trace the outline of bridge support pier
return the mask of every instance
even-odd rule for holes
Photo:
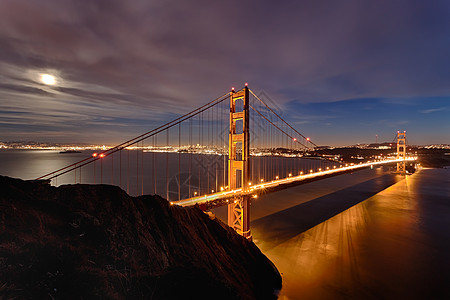
[[[228,178],[228,185],[230,190],[241,188],[244,193],[249,187],[250,164],[249,137],[249,91],[247,85],[243,90],[236,92],[233,89],[230,93],[230,120],[229,143]],[[240,234],[250,240],[252,238],[250,230],[250,197],[247,195],[242,195],[234,198],[232,203],[228,204],[228,225],[234,229]]]
[[[250,240],[252,239],[250,228],[249,208],[250,208],[250,196],[241,196],[235,198],[233,203],[228,205],[228,225],[234,229],[235,229],[237,233],[245,237]]]

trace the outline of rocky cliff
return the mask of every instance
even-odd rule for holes
[[[131,197],[118,187],[105,185],[67,185],[56,188],[42,182],[30,182],[0,176],[0,297],[11,298],[88,299],[92,298],[127,299],[274,299],[281,286],[281,278],[277,270],[255,245],[240,236],[216,219],[212,219],[197,208],[183,208],[169,205],[166,200],[156,196]]]

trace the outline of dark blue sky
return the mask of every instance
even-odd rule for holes
[[[407,130],[409,142],[416,144],[450,143],[450,1],[366,1],[362,0],[342,1],[130,1],[108,0],[99,1],[1,0],[0,5],[0,140],[35,140],[42,141],[114,143],[148,130],[223,94],[233,86],[241,87],[247,81],[256,93],[265,92],[284,112],[284,116],[302,132],[321,145],[340,145],[373,142],[377,133],[382,141],[390,141],[397,130]],[[53,86],[44,85],[39,79],[42,73],[55,75],[57,83]]]

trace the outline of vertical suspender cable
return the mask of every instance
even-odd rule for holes
[[[127,149],[127,194],[129,194],[130,173],[130,149]]]
[[[192,118],[189,118],[189,171],[188,184],[189,194],[189,198],[192,197],[191,194],[191,186],[192,168],[192,153],[193,149],[192,140],[193,142],[192,135]]]
[[[153,168],[153,179],[154,193],[156,196],[157,192],[157,186],[156,169],[156,141],[157,135],[153,136],[153,150],[152,154],[153,162],[152,164]]]
[[[178,126],[178,200],[181,200],[181,185],[180,163],[180,159],[181,151],[180,153],[181,145],[181,122]]]
[[[169,193],[168,176],[168,171],[169,173],[168,164],[168,159],[169,152],[168,154],[169,140],[169,129],[167,129],[166,134],[166,146],[167,144],[166,153],[166,198],[169,202]]]
[[[141,147],[141,195],[145,194],[144,193],[144,140],[142,140]]]
[[[111,158],[111,169],[112,167],[111,174],[111,184],[114,185],[114,153],[112,153]]]

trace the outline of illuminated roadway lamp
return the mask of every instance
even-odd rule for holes
[[[224,188],[222,187],[219,188],[221,189],[219,190],[224,191]]]
[[[252,183],[250,182],[248,184],[250,187]]]
[[[294,143],[296,141],[298,140],[295,138],[293,138]]]
[[[327,170],[329,170],[329,167],[327,167]]]
[[[258,195],[255,194],[254,196],[253,194],[253,198],[258,198]]]
[[[262,182],[265,180],[263,179],[259,180]]]
[[[310,140],[309,136],[308,138],[306,138],[307,141],[311,141]]]
[[[194,196],[198,195],[197,194],[197,192],[194,192]]]
[[[103,153],[98,156],[101,158],[103,158],[105,155]]]
[[[322,170],[323,169],[319,168],[318,171],[321,172]]]
[[[311,168],[310,173],[313,173],[313,170]]]
[[[292,175],[292,173],[289,173],[288,176],[291,177]]]
[[[301,170],[300,175],[303,175],[303,171],[302,172]]]
[[[92,155],[93,157],[97,157],[97,153],[93,153]]]
[[[276,176],[275,179],[278,180],[279,178],[279,176]]]

